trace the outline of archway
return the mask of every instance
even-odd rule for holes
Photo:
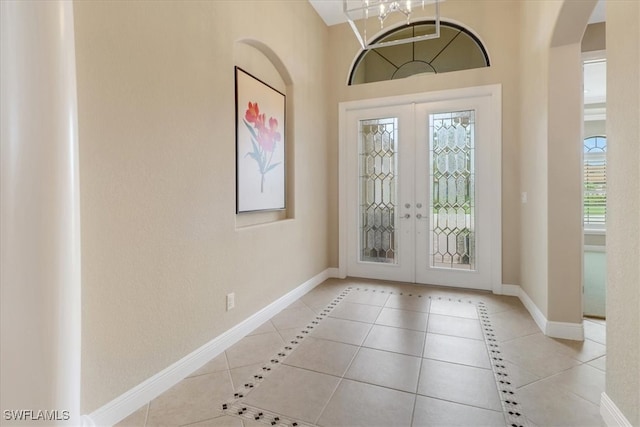
[[[547,168],[548,190],[547,196],[548,210],[548,314],[549,326],[547,331],[549,335],[580,340],[584,338],[582,323],[582,189],[581,175],[582,165],[580,151],[576,149],[582,139],[583,105],[581,41],[590,16],[598,0],[587,0],[579,2],[565,0],[562,5],[553,31],[548,60],[548,111]],[[569,324],[578,326],[572,328]]]

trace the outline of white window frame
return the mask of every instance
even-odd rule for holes
[[[606,144],[604,151],[591,153],[585,152],[583,148],[583,184],[582,188],[583,194],[583,201],[582,205],[583,209],[583,224],[585,232],[589,234],[605,234],[606,230],[606,221],[607,213],[605,204],[604,223],[600,224],[596,223],[586,223],[585,208],[586,206],[585,201],[586,189],[585,187],[586,183],[584,179],[584,168],[586,168],[586,162],[589,157],[596,159],[600,158],[604,160],[605,180],[605,201],[607,196],[606,179],[607,160],[606,157]],[[583,147],[585,141],[592,138],[603,138],[606,142],[607,140],[606,136],[602,135],[594,135],[590,136],[586,136],[583,140]]]

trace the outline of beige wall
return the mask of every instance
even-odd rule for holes
[[[581,157],[579,146],[582,134],[581,49],[580,42],[593,2],[523,2],[520,67],[521,73],[521,125],[520,132],[522,172],[522,190],[528,193],[528,203],[522,211],[522,256],[520,260],[522,271],[522,287],[550,322],[580,323],[582,318],[581,297],[582,272],[581,175]]]
[[[331,175],[330,188],[337,193],[338,102],[358,100],[397,95],[501,83],[503,96],[502,161],[503,182],[502,187],[503,283],[516,284],[520,283],[520,234],[519,175],[520,163],[518,141],[519,110],[518,103],[518,68],[513,64],[517,61],[519,24],[513,17],[517,15],[519,7],[517,2],[487,1],[481,3],[470,0],[448,1],[441,4],[441,19],[448,19],[466,26],[476,33],[487,49],[492,67],[432,75],[422,75],[400,80],[378,82],[351,86],[346,85],[351,66],[359,51],[359,46],[347,23],[330,27],[330,49],[333,54],[331,72],[331,88],[330,139],[331,147],[330,158],[334,169]],[[338,209],[337,200],[331,200],[330,211],[330,234],[335,237],[331,246],[331,263],[337,266],[338,248]]]
[[[592,120],[590,121],[585,121],[583,130],[584,134],[584,138],[595,136],[606,136],[606,120]]]
[[[542,312],[546,315],[547,309],[548,282],[547,247],[547,157],[548,109],[546,89],[548,85],[548,58],[552,24],[557,16],[559,4],[555,2],[546,5],[541,2],[521,2],[521,26],[519,68],[521,74],[520,103],[520,127],[518,137],[520,144],[520,160],[522,167],[520,172],[521,190],[527,193],[527,203],[523,205],[521,212],[521,257],[517,260],[521,268],[521,286]]]
[[[572,294],[548,303],[557,288],[550,288],[549,254],[551,214],[549,188],[560,169],[547,161],[556,126],[549,122],[550,85],[560,85],[563,80],[549,81],[550,64],[563,61],[562,57],[551,58],[550,45],[563,2],[444,1],[441,15],[472,28],[488,48],[492,66],[488,68],[347,87],[346,80],[358,47],[346,24],[327,29],[306,1],[283,2],[197,2],[76,2],[75,7],[78,80],[82,225],[83,313],[83,413],[91,412],[178,360],[325,268],[338,265],[338,117],[337,102],[496,83],[503,84],[503,283],[520,284],[549,320],[574,321],[576,303]],[[638,38],[628,37],[630,27],[637,35],[640,16],[637,2],[608,1],[609,62],[614,40],[618,40],[609,72],[610,97],[618,96],[618,120],[608,125],[609,139],[632,142],[621,144],[609,162],[620,164],[618,175],[611,178],[610,212],[619,216],[618,228],[609,228],[609,255],[607,392],[633,423],[638,423],[638,353],[639,321],[638,264],[624,261],[638,258],[638,144],[638,86],[627,84],[638,78]],[[235,213],[234,159],[235,153],[233,67],[236,63],[267,78],[273,85],[286,88],[293,111],[289,128],[293,199],[285,220],[253,228],[239,225],[273,219],[273,215],[238,219]],[[290,74],[291,85],[255,50],[237,42],[242,39],[258,40],[271,48]],[[224,312],[224,295],[236,291],[237,309]],[[528,204],[520,206],[520,191],[528,192]]]
[[[328,259],[328,179],[334,172],[327,159],[327,88],[326,81],[328,30],[307,1],[270,2],[200,2],[75,2],[79,115],[82,234],[82,413],[89,413],[157,373],[331,265]],[[235,42],[242,39],[259,40],[276,54],[291,76],[289,137],[295,170],[292,219],[246,228],[237,227],[235,209],[235,146],[234,67],[236,59],[251,72],[276,82],[280,78],[260,55]],[[236,292],[236,309],[225,313],[225,294]]]
[[[606,39],[605,35],[606,31],[606,22],[601,22],[599,23],[589,24],[586,29],[583,37],[581,43],[581,50],[584,52],[601,51],[606,49]]]
[[[640,177],[638,165],[640,161],[640,2],[633,2],[608,0],[607,5],[607,114],[608,158],[607,279],[607,363],[606,392],[632,425],[640,425],[640,264]]]
[[[80,221],[77,144],[77,114],[73,8],[70,2],[58,0],[43,2],[0,2],[0,396],[0,425],[80,426],[80,317],[81,313],[80,286]],[[54,422],[35,417],[39,410],[58,410],[61,417],[66,413],[70,420]],[[33,409],[33,419],[13,417],[11,412]]]
[[[548,233],[547,238],[548,256],[548,308],[547,317],[549,321],[581,324],[583,315],[582,301],[583,223],[582,192],[583,192],[581,143],[582,139],[583,117],[582,61],[579,42],[551,47],[549,59],[549,107],[547,163],[548,167]]]

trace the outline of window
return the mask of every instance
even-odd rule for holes
[[[349,79],[349,85],[397,79],[419,74],[448,72],[489,66],[489,57],[483,45],[475,35],[465,28],[459,25],[442,21],[440,25],[440,38],[377,48],[363,51],[356,60]],[[435,26],[434,21],[420,21],[391,30],[373,41],[374,43],[394,40],[398,38],[412,37],[433,33]]]
[[[584,139],[584,191],[583,214],[583,220],[585,228],[604,228],[606,217],[606,149],[607,141],[605,136],[594,136]]]

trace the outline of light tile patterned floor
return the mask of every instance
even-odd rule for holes
[[[347,287],[362,289],[352,291],[278,364],[240,402],[294,418],[302,423],[324,426],[404,426],[414,425],[505,426],[505,419],[475,305],[457,301],[483,301],[509,377],[515,388],[517,400],[530,426],[603,426],[598,407],[599,397],[604,388],[605,350],[605,328],[602,322],[585,320],[586,341],[580,342],[552,339],[542,334],[517,298],[498,296],[489,293],[357,279],[337,280],[331,279],[316,288],[189,377],[121,422],[121,426],[185,425],[254,427],[266,424],[226,415],[221,406],[275,355],[284,348]]]

